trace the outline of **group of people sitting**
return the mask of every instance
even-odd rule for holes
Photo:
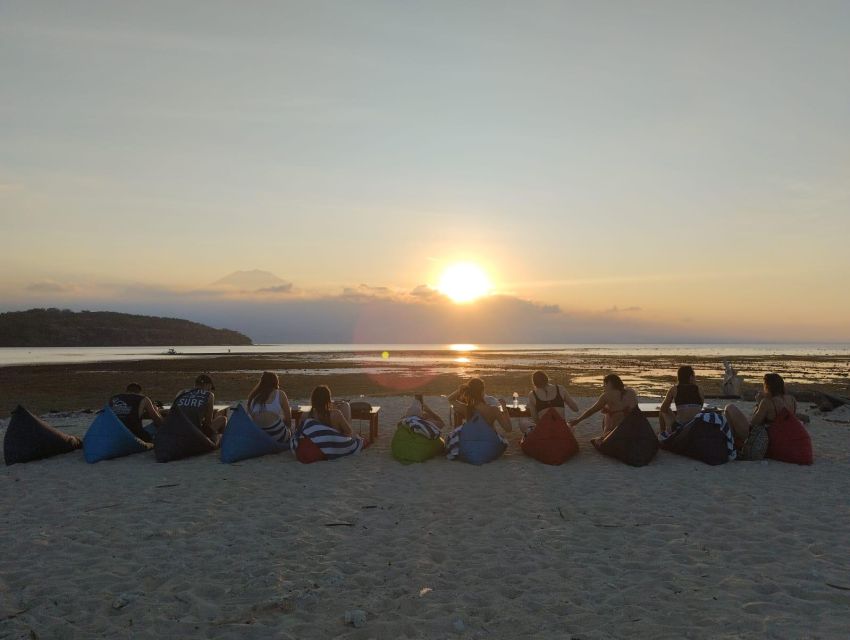
[[[212,441],[217,441],[227,425],[228,408],[215,409],[215,386],[209,374],[201,374],[195,380],[194,386],[179,392],[168,409],[159,407],[147,396],[143,394],[141,385],[135,382],[127,385],[125,392],[112,396],[107,404],[133,435],[146,442],[153,442],[157,431],[164,423],[170,411],[177,409],[199,430]],[[292,409],[285,391],[281,389],[278,376],[272,372],[264,372],[247,397],[245,408],[253,421],[277,442],[285,443],[293,437]],[[300,418],[302,423],[311,418],[347,436],[355,436],[351,424],[351,408],[347,401],[334,401],[328,385],[316,386],[311,395],[311,411]]]
[[[796,401],[786,391],[782,377],[774,373],[764,375],[764,388],[753,414],[748,417],[736,406],[731,404],[722,409],[708,409],[692,366],[681,366],[677,372],[677,382],[670,387],[659,409],[659,435],[662,442],[675,435],[694,420],[707,415],[727,433],[738,459],[761,459],[766,455],[768,444],[767,427],[785,412],[796,416]],[[244,407],[255,424],[281,445],[288,445],[297,434],[299,426],[310,424],[321,425],[342,436],[357,438],[351,425],[351,407],[346,401],[334,401],[329,388],[322,384],[311,392],[311,409],[294,426],[292,407],[276,373],[264,372],[248,396]],[[532,387],[527,400],[528,417],[518,421],[524,439],[533,431],[543,415],[551,412],[572,429],[598,412],[603,413],[602,436],[612,432],[638,407],[638,394],[615,373],[604,376],[602,394],[591,406],[572,419],[567,419],[567,410],[578,414],[579,406],[565,387],[552,381],[544,371],[536,371],[532,376]],[[499,431],[511,433],[513,425],[505,403],[487,393],[483,379],[472,378],[447,397],[458,423],[477,418],[487,424],[507,447]],[[227,424],[227,409],[215,410],[215,385],[209,375],[201,374],[196,378],[194,386],[177,394],[169,410],[178,408],[192,424],[214,442],[219,439]],[[153,442],[157,429],[166,421],[168,411],[158,406],[143,394],[140,384],[130,383],[125,390],[109,399],[109,407],[132,433],[144,442]],[[441,437],[446,422],[418,394],[406,417],[419,419],[428,424],[432,435]],[[448,434],[446,448],[450,458],[455,457],[461,431],[459,427]]]
[[[756,460],[765,457],[768,445],[767,429],[784,411],[796,417],[797,406],[794,397],[786,392],[784,380],[779,374],[769,373],[764,376],[762,392],[758,395],[756,408],[748,418],[737,405],[729,404],[721,409],[706,408],[705,397],[698,383],[693,366],[680,366],[677,372],[677,382],[670,387],[659,408],[659,435],[663,439],[675,433],[699,416],[710,413],[723,419],[733,437],[738,459]],[[540,416],[545,412],[553,410],[573,428],[597,413],[603,413],[603,435],[615,430],[625,418],[639,406],[638,395],[634,388],[627,387],[618,375],[611,374],[604,376],[602,392],[594,404],[573,419],[567,419],[567,409],[579,413],[578,405],[564,386],[551,381],[544,371],[536,371],[532,376],[532,388],[527,399],[528,418],[520,419],[519,426],[525,435],[533,429]],[[485,393],[484,382],[476,377],[448,396],[453,412],[464,420],[477,413],[494,428],[499,427],[506,433],[512,432],[512,424],[503,404],[496,398]]]

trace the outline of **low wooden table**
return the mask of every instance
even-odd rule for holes
[[[649,418],[656,418],[660,416],[660,410],[661,402],[652,402],[646,403],[639,403],[638,406],[642,413]],[[721,410],[717,407],[706,402],[703,406],[704,411],[710,410],[718,411]],[[674,402],[670,407],[671,412],[675,414],[676,410],[676,406]]]
[[[352,420],[369,420],[369,437],[372,442],[376,441],[379,435],[379,415],[381,407],[373,404],[369,410],[360,409],[356,406],[352,407]],[[312,409],[312,405],[299,405],[292,408],[293,425],[297,425],[302,415],[309,413]]]
[[[530,412],[526,404],[519,404],[515,406],[511,404],[506,405],[502,405],[503,409],[507,412],[510,418],[517,418],[530,417]],[[450,421],[453,428],[459,426],[463,423],[463,419],[458,414],[450,404]]]

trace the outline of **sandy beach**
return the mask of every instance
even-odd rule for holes
[[[847,406],[824,416],[808,407],[816,464],[807,468],[770,461],[709,466],[662,451],[650,467],[633,468],[595,453],[588,440],[601,430],[598,416],[577,427],[581,453],[562,467],[546,467],[521,454],[516,429],[504,458],[479,468],[442,459],[405,467],[390,458],[389,441],[409,398],[374,398],[381,407],[381,439],[361,456],[304,466],[287,453],[224,466],[215,455],[157,465],[152,452],[87,466],[80,452],[0,471],[0,638],[577,638],[845,638],[850,627],[850,505],[850,427]],[[82,437],[92,416],[73,414],[45,418]],[[345,612],[360,609],[367,615],[364,627],[345,624]]]

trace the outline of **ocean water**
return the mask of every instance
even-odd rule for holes
[[[850,358],[850,344],[478,344],[270,344],[232,347],[212,346],[177,347],[178,355],[168,355],[169,346],[150,347],[22,348],[0,348],[0,366],[46,364],[109,362],[229,355],[281,355],[290,354],[299,358],[309,354],[325,354],[330,358],[362,363],[389,361],[396,365],[410,365],[448,363],[461,363],[485,358],[494,365],[498,360],[506,364],[556,360],[572,357],[591,356],[637,357],[686,356],[705,358],[763,357],[783,356],[821,358]]]

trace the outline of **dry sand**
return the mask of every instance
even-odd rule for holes
[[[850,623],[850,426],[814,416],[810,427],[816,454],[815,466],[801,467],[775,462],[737,462],[714,468],[664,452],[649,467],[636,469],[596,454],[588,440],[601,429],[598,415],[576,429],[582,452],[561,468],[547,467],[521,455],[516,432],[505,457],[480,468],[441,459],[407,467],[389,457],[390,438],[408,400],[380,397],[382,438],[360,457],[302,466],[289,453],[224,466],[215,455],[159,465],[149,453],[87,466],[80,452],[39,462],[2,468],[0,479],[0,638],[551,638],[848,638]],[[82,436],[92,416],[48,420]],[[366,612],[366,624],[358,629],[344,623],[345,612],[356,609]],[[832,420],[848,420],[847,410],[828,415]]]

